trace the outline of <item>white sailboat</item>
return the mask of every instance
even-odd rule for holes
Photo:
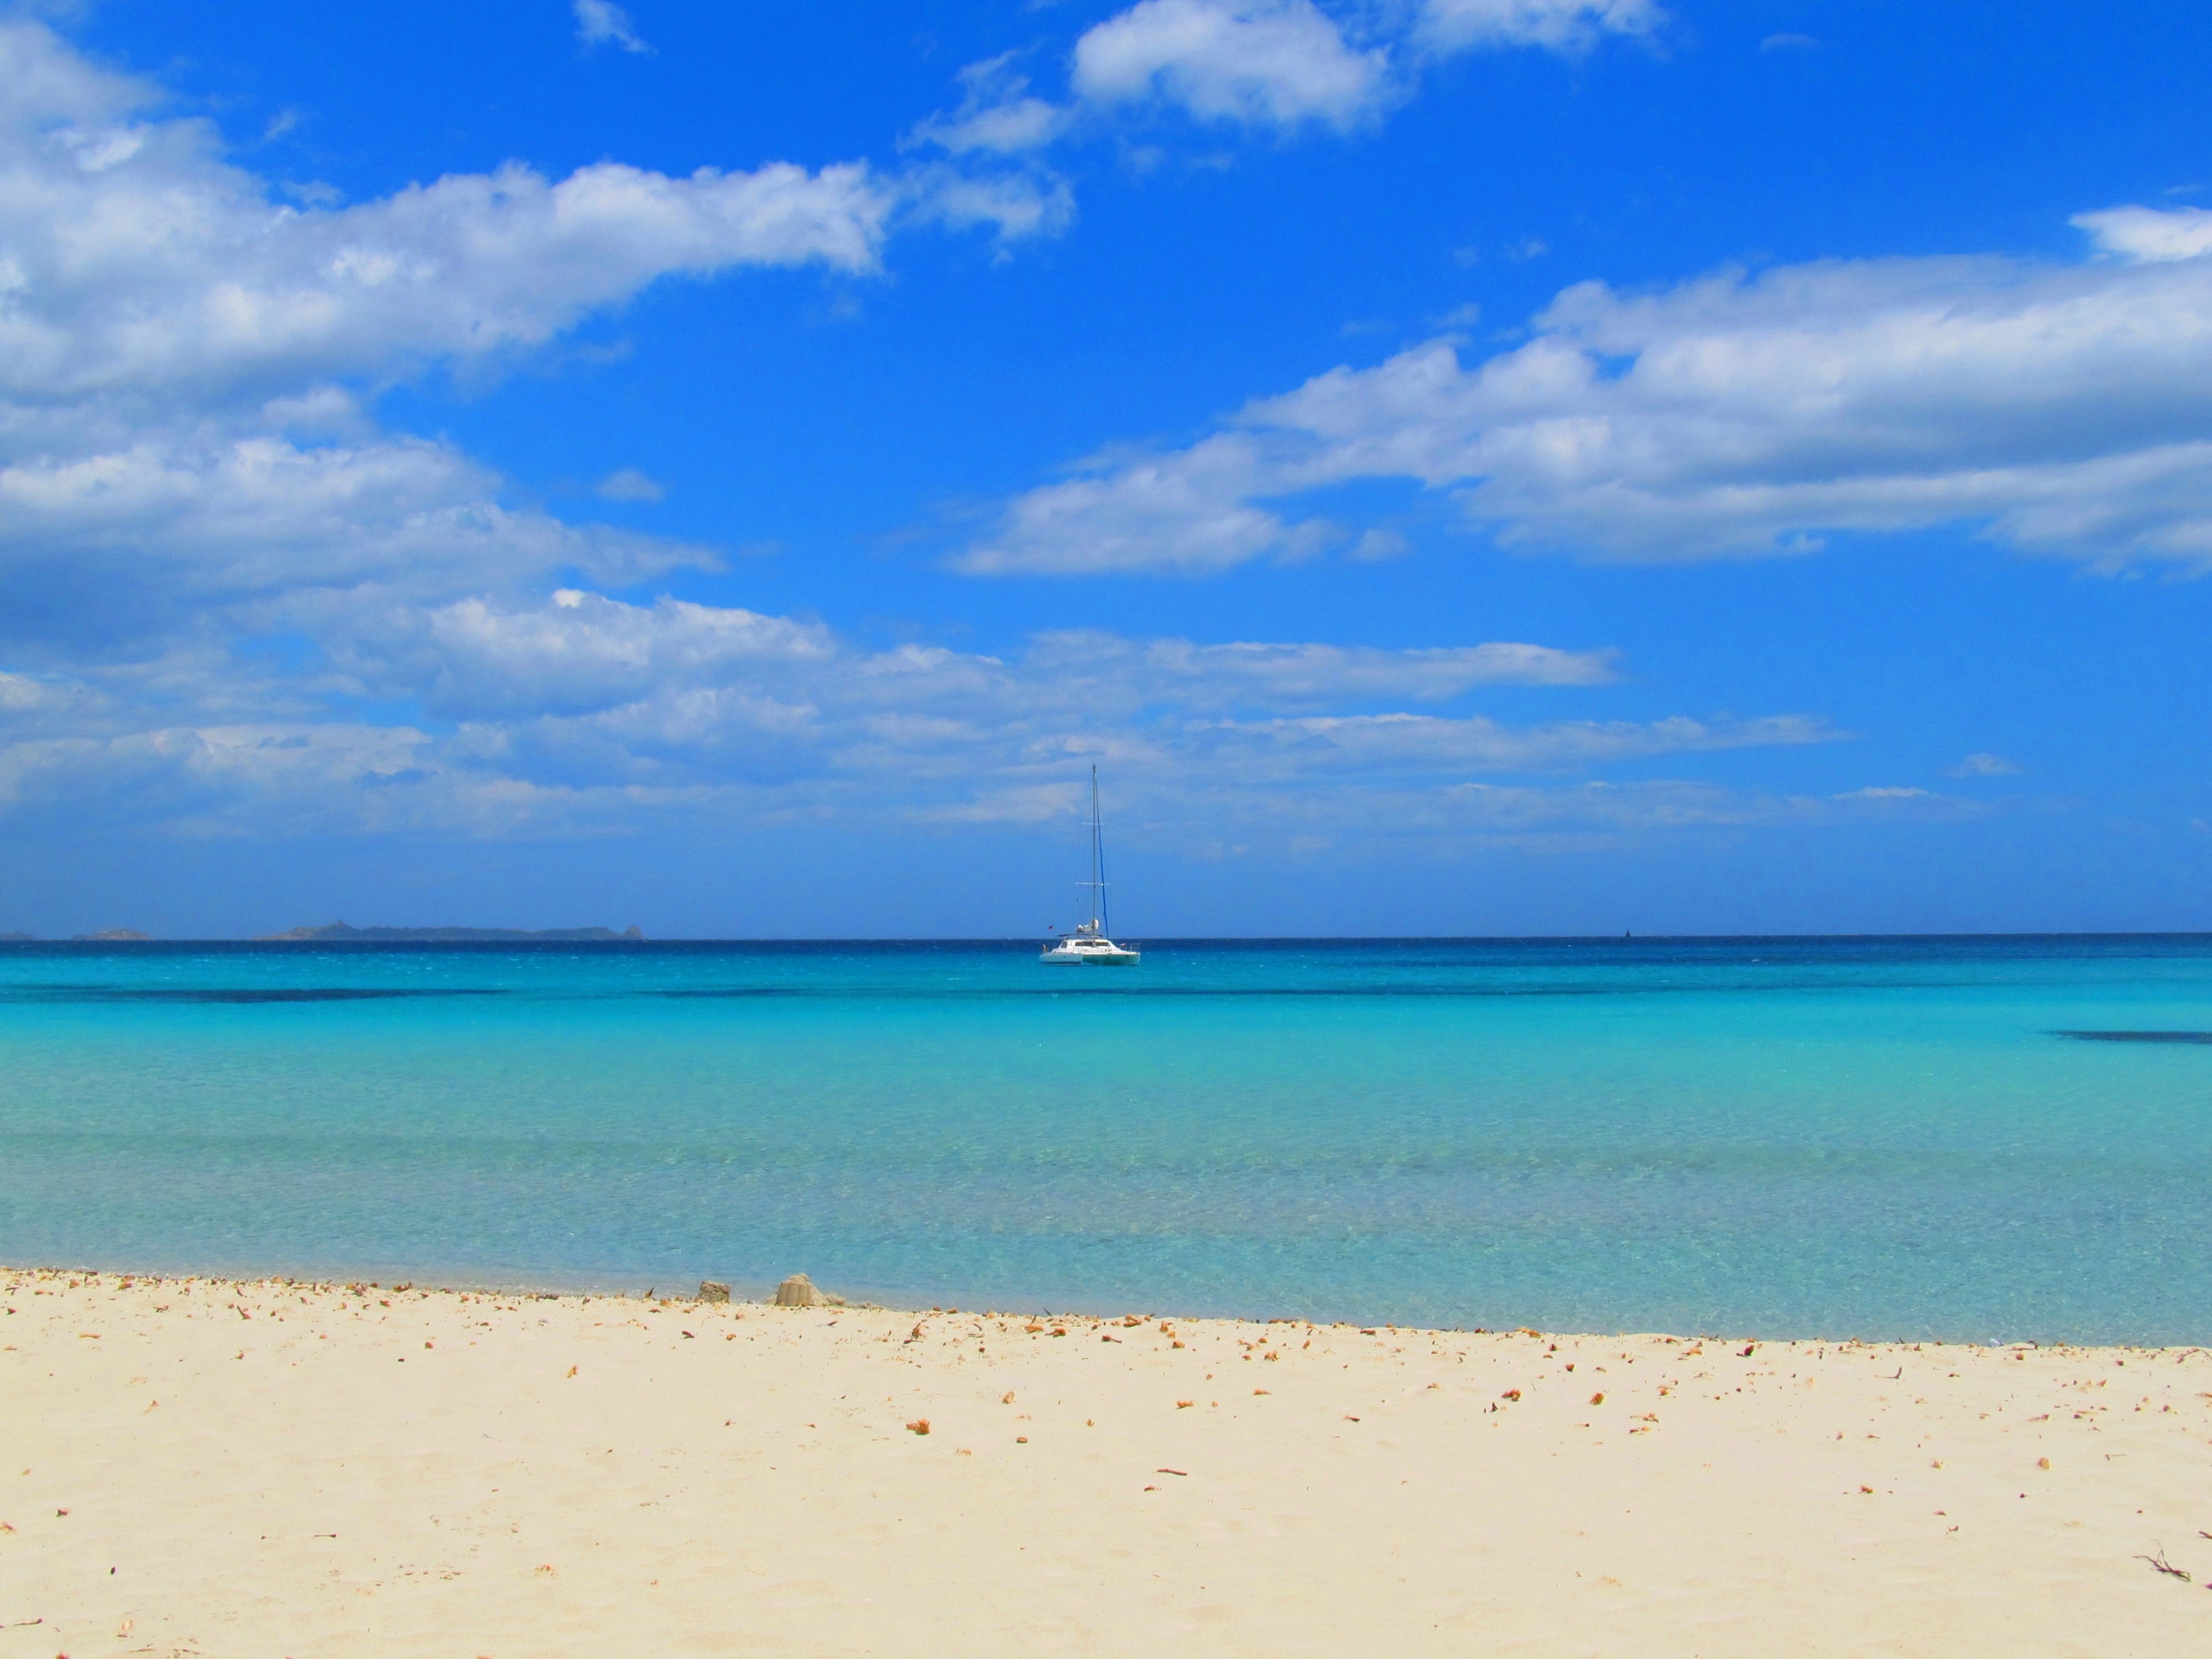
[[[1141,960],[1138,949],[1119,945],[1106,934],[1107,905],[1097,767],[1092,767],[1091,830],[1091,879],[1083,884],[1092,893],[1091,919],[1066,933],[1048,939],[1042,949],[1040,961],[1048,963],[1081,963],[1098,965],[1132,965]]]

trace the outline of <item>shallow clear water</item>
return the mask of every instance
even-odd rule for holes
[[[1139,969],[1042,968],[1024,945],[489,947],[0,946],[0,1261],[684,1287],[702,1276],[759,1286],[800,1268],[827,1285],[924,1304],[1215,1311],[1454,1325],[2053,1340],[2212,1340],[2212,1043],[2086,1040],[2062,1032],[2212,1032],[2212,939],[2163,938],[1905,940],[1154,943]]]

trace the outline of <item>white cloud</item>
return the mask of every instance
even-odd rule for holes
[[[1014,68],[1017,54],[1011,52],[966,66],[957,73],[964,95],[957,110],[926,118],[909,137],[909,143],[932,143],[957,156],[977,151],[1012,155],[1042,148],[1060,134],[1067,124],[1069,112],[1030,93],[1030,80]]]
[[[665,488],[642,471],[634,468],[623,468],[609,474],[596,485],[594,493],[603,499],[629,503],[653,503],[665,500]]]
[[[673,176],[608,161],[554,180],[516,162],[489,173],[451,174],[353,206],[297,206],[275,200],[266,182],[226,160],[214,129],[199,120],[148,117],[163,94],[151,84],[94,68],[40,24],[0,21],[0,397],[80,396],[104,390],[212,392],[255,382],[281,386],[335,374],[390,375],[424,359],[484,355],[532,346],[665,276],[704,277],[744,267],[817,266],[853,274],[874,272],[895,218],[992,223],[1009,237],[1056,225],[1049,183],[935,168],[884,177],[858,161],[811,169],[788,162]]]
[[[1056,104],[1032,92],[1011,52],[970,65],[960,72],[963,99],[957,110],[933,117],[915,127],[909,142],[934,143],[951,154],[1030,152],[1104,115],[1144,107],[1173,107],[1203,122],[1285,131],[1314,127],[1345,131],[1364,126],[1412,94],[1421,64],[1468,51],[1532,46],[1563,53],[1585,52],[1607,35],[1638,36],[1652,33],[1665,18],[1655,0],[1434,0],[1324,9],[1311,0],[1140,0],[1086,30],[1076,43],[1069,68],[1067,102]]]
[[[860,163],[665,174],[605,161],[555,181],[521,166],[445,177],[349,206],[322,205],[334,192],[278,192],[227,155],[211,125],[162,114],[160,87],[94,65],[46,26],[18,16],[0,21],[0,636],[43,630],[47,646],[240,627],[325,607],[355,586],[431,605],[577,572],[603,582],[713,560],[703,550],[563,521],[509,500],[502,481],[447,444],[380,434],[367,403],[374,388],[428,363],[519,354],[662,278],[794,264],[869,274],[893,228],[923,222],[994,225],[1002,240],[1065,222],[1066,204],[1048,177],[994,179],[942,163],[884,176]],[[615,499],[642,500],[652,481],[629,472],[605,482]]]
[[[270,625],[279,613],[301,618],[329,607],[332,593],[372,586],[390,602],[422,602],[532,580],[550,570],[576,569],[606,582],[635,581],[684,564],[711,568],[717,561],[706,549],[594,526],[571,526],[541,512],[500,504],[497,479],[444,444],[400,437],[308,447],[275,436],[229,437],[153,428],[123,447],[72,459],[27,459],[0,465],[0,598],[35,616],[48,649],[81,645],[106,633],[205,628],[228,614],[228,626]]]
[[[627,11],[610,0],[574,0],[573,7],[578,40],[586,47],[609,44],[631,53],[648,53],[652,48],[637,35]]]
[[[1220,722],[1194,729],[1192,738],[1216,768],[1224,767],[1249,778],[1302,775],[1341,769],[1368,770],[1466,770],[1523,773],[1577,770],[1608,763],[1725,749],[1802,744],[1838,740],[1839,734],[1820,721],[1790,715],[1747,722],[1705,722],[1678,716],[1653,722],[1566,722],[1513,729],[1481,715],[1452,718],[1405,713]]]
[[[595,591],[717,561],[712,550],[562,520],[526,503],[452,444],[380,430],[373,388],[425,363],[522,351],[661,278],[766,264],[872,272],[895,228],[922,221],[994,225],[1002,238],[1051,229],[1072,211],[1064,184],[1033,164],[982,173],[945,161],[884,176],[859,164],[666,175],[605,161],[554,181],[522,167],[446,178],[348,207],[326,191],[279,193],[225,155],[211,126],[159,114],[160,89],[90,65],[45,27],[0,22],[0,809],[209,835],[433,830],[473,835],[606,832],[653,812],[967,812],[1062,810],[1072,771],[1102,756],[1165,805],[1200,799],[1230,815],[1354,816],[1363,798],[1441,802],[1473,775],[1556,774],[1747,744],[1798,745],[1836,736],[1815,719],[1500,721],[1458,704],[1491,687],[1599,687],[1616,675],[1612,653],[1501,641],[1410,649],[1043,634],[1006,658],[922,646],[867,651],[811,622],[667,597],[637,605]],[[1279,474],[1277,435],[1255,424],[1143,473],[1105,462],[1007,547],[1010,569],[1077,520],[1120,518],[1095,568],[1206,567],[1352,541],[1352,532],[1242,502]],[[1021,154],[1025,89],[1004,76],[977,86],[965,155]],[[601,481],[612,499],[647,500],[658,485],[630,469]]]
[[[572,833],[743,799],[752,811],[983,818],[1073,810],[1069,778],[1101,758],[1155,810],[1261,817],[1328,809],[1342,829],[1376,792],[1439,799],[1473,775],[1565,774],[1729,748],[1806,745],[1842,736],[1814,717],[1508,723],[1444,705],[1494,686],[1593,688],[1615,678],[1613,653],[1504,642],[1394,650],[1314,643],[1202,642],[1088,633],[1042,635],[1006,658],[919,645],[870,652],[811,622],[670,599],[635,605],[577,586],[536,600],[471,597],[434,605],[369,585],[289,610],[286,626],[320,647],[313,665],[246,672],[218,644],[150,663],[78,664],[70,677],[0,677],[0,804],[15,811],[124,812],[185,832],[441,827],[463,834]],[[422,718],[370,727],[337,711],[362,699],[421,708]]]
[[[1295,510],[1302,494],[1359,479],[1407,478],[1455,495],[1470,519],[1508,544],[1622,559],[1678,560],[1806,550],[1826,534],[1972,524],[2014,547],[2108,566],[2140,560],[2212,568],[2212,258],[2191,255],[2200,211],[2133,209],[2084,220],[2131,262],[2061,265],[1989,258],[1828,262],[1717,276],[1642,295],[1586,283],[1565,290],[1537,319],[1528,343],[1470,365],[1450,337],[1425,343],[1370,369],[1334,368],[1285,396],[1254,401],[1218,431],[1183,450],[1133,457],[1109,453],[1067,480],[1021,495],[956,563],[972,573],[1199,572],[1287,552],[1334,528]]]
[[[1666,18],[1662,9],[1652,0],[1421,0],[1413,32],[1414,41],[1438,54],[1498,46],[1539,46],[1559,52],[1582,52],[1592,48],[1607,34],[1637,36],[1652,33]]]
[[[2106,252],[2135,261],[2152,263],[2194,258],[2212,252],[2212,210],[2189,207],[2158,209],[2131,205],[2076,216],[2071,222],[2087,232]]]
[[[1091,28],[1076,45],[1072,82],[1079,96],[1101,106],[1161,98],[1180,105],[1200,118],[1289,127],[1310,121],[1345,128],[1373,115],[1389,94],[1389,65],[1383,51],[1353,49],[1332,20],[1307,0],[1140,0],[1140,3]]]
[[[902,182],[906,214],[915,221],[939,223],[957,230],[988,225],[996,229],[1001,244],[1031,236],[1057,234],[1073,223],[1075,215],[1074,197],[1066,181],[1043,169],[977,173],[948,166],[920,166],[911,169]]]
[[[1990,752],[1976,752],[1966,756],[1955,765],[1948,769],[1948,775],[1959,778],[1997,776],[2014,775],[2021,770],[2018,764],[2003,757]]]
[[[1586,686],[1609,684],[1615,677],[1614,653],[1607,650],[1574,652],[1530,644],[1495,642],[1468,647],[1400,649],[1252,642],[1201,645],[1177,638],[1134,641],[1109,633],[1049,633],[1036,637],[1029,665],[1058,684],[1078,684],[1081,695],[1109,697],[1108,682],[1119,683],[1123,693],[1109,698],[1117,708],[1135,687],[1187,708],[1207,708],[1239,701],[1278,708],[1326,701],[1396,698],[1437,702],[1487,684]]]

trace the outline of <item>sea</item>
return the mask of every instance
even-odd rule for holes
[[[754,1295],[797,1270],[829,1289],[902,1306],[1231,1315],[1439,1327],[1985,1341],[2212,1343],[2212,936],[1150,941],[1136,968],[1047,967],[1017,941],[382,945],[160,944],[0,945],[0,1263],[687,1294],[708,1278]]]

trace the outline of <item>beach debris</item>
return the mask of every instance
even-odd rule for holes
[[[846,1305],[844,1297],[819,1290],[805,1273],[790,1275],[778,1285],[774,1300],[775,1305],[787,1307],[830,1306],[841,1307]]]
[[[728,1284],[718,1281],[701,1280],[696,1300],[702,1303],[727,1304],[731,1299],[731,1288]]]
[[[930,1420],[925,1417],[908,1422],[905,1425],[908,1431],[918,1436],[926,1437],[931,1432]]]
[[[1504,1400],[1513,1401],[1518,1401],[1522,1397],[1522,1392],[1516,1388],[1504,1391],[1500,1397]]]
[[[1602,1405],[1606,1397],[1601,1390],[1592,1395],[1589,1403],[1594,1406]]]
[[[1192,1400],[1180,1400],[1176,1402],[1176,1409],[1182,1409],[1194,1408],[1195,1402]]]
[[[566,1374],[568,1378],[574,1378],[578,1374],[579,1369],[577,1365],[572,1364]]]
[[[1016,1438],[1016,1443],[1020,1444],[1024,1444],[1028,1443],[1028,1437],[1024,1436],[1018,1436]]]
[[[2050,1457],[2046,1456],[2038,1458],[2038,1468],[2041,1470],[2047,1471],[2051,1468]]]
[[[2185,1582],[2193,1582],[2188,1572],[2173,1565],[2167,1560],[2161,1547],[2152,1555],[2138,1554],[2135,1559],[2145,1560],[2159,1573],[2178,1578]]]
[[[1013,1404],[1017,1396],[1014,1391],[1009,1390],[1002,1395],[1001,1403],[1006,1405]]]
[[[1755,1344],[1747,1344],[1741,1352],[1740,1357],[1748,1358],[1752,1356],[1755,1349]]]
[[[1155,1473],[1172,1475],[1182,1478],[1188,1478],[1188,1472],[1169,1468],[1163,1467],[1156,1469]]]

